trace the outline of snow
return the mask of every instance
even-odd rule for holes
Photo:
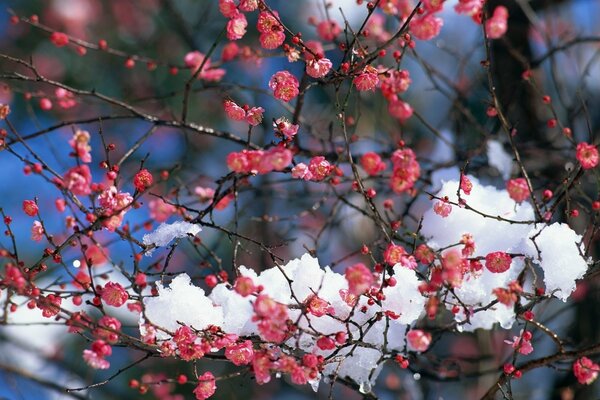
[[[154,232],[144,235],[142,241],[144,245],[149,246],[153,245],[157,247],[162,247],[168,245],[173,240],[177,238],[187,237],[189,235],[196,236],[201,230],[199,225],[183,221],[178,221],[170,224],[162,223]],[[145,252],[148,257],[153,253],[153,248]]]
[[[544,272],[544,281],[547,295],[552,293],[565,302],[576,286],[576,280],[582,278],[588,267],[586,260],[581,255],[578,245],[582,240],[581,236],[575,233],[567,224],[555,223],[533,231],[528,235],[534,239],[530,243],[528,254],[531,258],[538,261],[541,268]]]
[[[587,264],[578,247],[581,237],[565,224],[533,224],[534,214],[532,206],[527,202],[516,204],[509,196],[506,190],[483,185],[474,177],[469,177],[474,186],[470,195],[460,194],[468,207],[452,206],[452,212],[447,217],[443,218],[431,209],[424,214],[422,233],[428,240],[427,244],[434,249],[440,249],[459,243],[463,234],[468,233],[472,235],[475,242],[475,249],[473,257],[485,257],[489,252],[501,251],[524,256],[513,258],[510,269],[503,273],[493,273],[484,268],[479,276],[467,274],[461,286],[454,289],[457,297],[466,305],[475,308],[486,306],[496,299],[492,292],[496,288],[506,288],[509,282],[516,280],[525,267],[524,257],[531,259],[543,270],[546,291],[565,301],[575,288],[576,280],[582,277],[587,269]],[[469,323],[462,325],[463,330],[472,331],[478,328],[491,329],[497,322],[504,328],[510,328],[515,320],[513,308],[498,304],[471,316]],[[458,203],[457,191],[459,182],[455,179],[443,183],[437,197],[447,196],[451,202]],[[465,321],[466,317],[462,309],[455,317],[457,321]],[[485,218],[481,213],[491,216]],[[498,216],[505,220],[497,220]]]
[[[489,165],[497,169],[500,173],[503,179],[506,180],[510,177],[512,171],[513,165],[513,157],[504,150],[503,145],[499,142],[495,140],[489,140],[487,143],[487,153],[488,161]]]
[[[187,274],[181,274],[174,278],[168,287],[164,287],[161,283],[157,283],[158,296],[145,298],[145,315],[148,321],[141,321],[141,323],[148,322],[162,329],[157,330],[156,339],[163,340],[172,337],[168,332],[174,333],[182,324],[198,330],[204,329],[211,325],[223,327],[223,309],[219,306],[214,306],[212,302],[205,294],[204,290],[192,284],[190,278]]]

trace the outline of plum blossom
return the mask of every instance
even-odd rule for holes
[[[599,153],[597,148],[593,145],[589,144],[585,142],[582,142],[577,145],[576,152],[576,157],[583,169],[590,169],[594,168],[598,165],[599,161]]]
[[[506,7],[500,5],[495,8],[492,16],[487,20],[485,25],[488,38],[493,39],[497,39],[503,36],[506,32],[508,27],[507,20],[509,15],[508,10]]]
[[[287,71],[279,71],[274,74],[271,78],[269,82],[269,86],[273,92],[275,98],[288,102],[294,98],[299,94],[299,83],[296,77]]]

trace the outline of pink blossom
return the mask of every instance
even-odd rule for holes
[[[234,42],[230,42],[225,45],[222,50],[221,55],[221,59],[223,62],[227,62],[232,60],[236,58],[239,52],[239,46]]]
[[[412,82],[409,71],[405,70],[401,70],[397,71],[395,70],[387,75],[382,76],[381,90],[384,97],[390,101],[397,99],[397,95],[402,93],[406,91],[409,87]]]
[[[310,159],[308,168],[311,174],[311,179],[316,181],[320,181],[326,178],[331,172],[333,168],[329,162],[322,156],[316,156]]]
[[[262,122],[263,118],[263,114],[265,110],[261,107],[251,107],[246,113],[246,121],[249,125],[256,126],[260,124]]]
[[[405,249],[401,246],[390,243],[385,250],[383,255],[384,259],[388,265],[393,266],[401,262],[402,257],[406,255]]]
[[[506,33],[507,29],[507,20],[509,15],[508,10],[506,7],[500,5],[495,8],[492,17],[487,20],[485,25],[488,38],[493,39],[497,39],[501,37]]]
[[[321,56],[324,55],[324,48],[320,41],[310,40],[304,43],[305,46],[304,57],[305,60],[308,61],[315,59],[315,55]]]
[[[445,218],[450,214],[452,210],[452,206],[446,202],[444,201],[439,201],[434,204],[433,209],[435,213],[439,215],[443,218]]]
[[[87,131],[77,129],[74,134],[72,138],[69,142],[69,144],[73,149],[75,154],[82,162],[87,163],[91,162],[92,160],[90,152],[92,147],[89,144],[90,139],[90,135]]]
[[[505,340],[504,342],[511,345],[513,349],[516,349],[520,354],[527,355],[533,352],[533,347],[530,341],[531,339],[531,332],[525,331],[524,333],[522,330],[520,336],[514,336],[513,341]]]
[[[363,168],[367,173],[368,175],[373,176],[377,175],[386,169],[386,165],[378,154],[374,152],[366,152],[360,159],[360,163]]]
[[[520,203],[527,199],[530,195],[529,186],[528,188],[527,182],[525,178],[517,178],[509,180],[506,184],[506,188],[510,198],[514,200],[515,202]]]
[[[256,381],[259,385],[267,383],[271,380],[270,370],[273,364],[268,355],[264,351],[259,353],[255,354],[254,358],[252,361],[252,369],[255,375]]]
[[[211,372],[206,372],[198,378],[198,384],[196,388],[195,388],[193,392],[197,400],[202,400],[206,399],[210,397],[215,393],[216,389],[216,382],[214,377]]]
[[[576,152],[576,158],[580,163],[583,169],[590,169],[594,168],[598,165],[599,161],[599,153],[596,146],[589,144],[585,142],[582,142],[577,145]]]
[[[205,60],[205,55],[198,51],[193,51],[186,54],[184,58],[184,62],[186,66],[192,69],[192,73],[194,73],[204,64],[201,71],[198,75],[198,78],[208,81],[220,81],[225,74],[225,69],[215,68],[211,68],[211,63],[210,59]]]
[[[306,71],[308,75],[314,78],[320,78],[324,76],[329,72],[332,67],[331,61],[327,58],[322,58],[318,60],[314,59],[307,61],[306,67]]]
[[[166,203],[161,199],[153,199],[148,203],[148,207],[150,212],[150,217],[157,222],[164,222],[172,215],[176,212],[176,207],[170,204]]]
[[[256,291],[256,287],[254,283],[250,277],[240,276],[235,281],[234,285],[234,289],[240,296],[246,297],[250,295]]]
[[[206,187],[196,186],[194,190],[195,194],[199,197],[200,197],[200,201],[204,203],[205,202],[211,201],[214,197],[215,193],[215,190],[211,188]]]
[[[234,102],[230,100],[225,100],[223,104],[225,112],[228,118],[237,121],[243,121],[246,117],[246,111],[241,107]]]
[[[33,222],[33,225],[31,229],[31,239],[37,242],[39,242],[43,239],[44,235],[44,230],[42,225],[41,222],[37,220]]]
[[[225,351],[225,357],[232,362],[235,366],[247,365],[251,363],[254,357],[254,352],[252,342],[249,340],[245,340],[244,342],[228,345]]]
[[[228,21],[226,30],[227,32],[227,38],[230,40],[238,40],[242,38],[246,34],[246,30],[248,23],[246,18],[243,13],[239,13]]]
[[[459,0],[459,3],[455,5],[454,9],[457,13],[461,14],[465,14],[469,16],[473,17],[477,16],[481,12],[483,5],[483,0]]]
[[[50,318],[56,316],[60,312],[60,308],[62,301],[61,297],[53,294],[50,294],[46,296],[39,296],[37,303],[37,307],[42,310],[42,316],[46,318]]]
[[[334,340],[326,336],[322,336],[317,340],[316,344],[319,349],[324,350],[332,350],[336,348],[336,345]]]
[[[306,304],[306,308],[309,313],[317,317],[321,317],[329,313],[335,312],[334,310],[327,301],[320,298],[317,295],[313,294],[308,296],[308,298],[303,302]]]
[[[466,175],[462,175],[461,178],[460,183],[460,187],[463,192],[467,195],[470,195],[471,191],[473,186],[470,180]]]
[[[121,330],[121,322],[117,319],[111,316],[105,315],[98,322],[98,327],[93,330],[94,337],[105,340],[109,343],[113,344],[118,342],[119,336],[117,332]]]
[[[55,91],[55,97],[57,98],[59,106],[64,109],[68,109],[74,107],[76,104],[75,97],[73,93],[65,89],[61,88],[57,88]]]
[[[281,117],[276,120],[273,125],[276,131],[284,136],[286,139],[291,140],[297,133],[299,125],[293,124],[287,119],[285,117]]]
[[[580,384],[584,384],[589,385],[597,379],[598,373],[600,371],[600,367],[598,364],[591,362],[593,361],[586,357],[582,357],[573,362],[573,371],[575,376]]]
[[[32,217],[37,215],[38,211],[38,207],[35,201],[31,200],[24,200],[22,204],[23,211],[27,214],[27,215]]]
[[[232,18],[236,17],[239,13],[239,12],[234,1],[232,0],[219,0],[219,9],[222,14],[227,18]]]
[[[269,149],[266,154],[264,160],[269,166],[271,170],[280,171],[284,170],[292,161],[293,156],[291,151],[288,149],[283,147],[277,146]]]
[[[269,86],[274,93],[274,96],[278,99],[288,102],[299,94],[299,83],[295,76],[287,71],[279,71],[274,74],[271,78],[269,82]]]
[[[142,192],[152,186],[153,182],[153,176],[147,169],[143,169],[135,174],[133,182],[135,187],[138,192]]]
[[[341,32],[341,28],[336,21],[332,20],[326,20],[319,22],[316,28],[317,29],[317,33],[322,40],[327,41],[333,41]]]
[[[497,273],[501,273],[507,271],[510,267],[512,260],[511,255],[501,251],[488,253],[485,258],[485,266],[490,272]]]
[[[354,295],[360,295],[367,291],[372,285],[374,281],[373,275],[369,269],[362,263],[357,263],[347,268],[345,272],[345,277],[348,283],[349,287],[349,292]]]
[[[110,367],[110,363],[102,357],[95,352],[91,350],[85,349],[83,352],[83,358],[86,363],[92,368],[97,369],[107,369]]]
[[[259,294],[254,302],[253,306],[255,314],[252,320],[257,322],[258,330],[260,335],[264,340],[276,343],[281,343],[286,339],[288,332],[287,325],[288,315],[286,306],[277,302],[265,294]]]
[[[245,12],[249,12],[253,11],[257,9],[259,4],[258,0],[240,0],[239,8],[240,10]]]
[[[313,176],[309,169],[307,165],[303,163],[298,163],[297,165],[292,168],[292,177],[296,179],[311,180],[312,180]]]
[[[421,352],[426,351],[429,347],[431,343],[432,338],[430,333],[424,331],[419,329],[412,329],[406,335],[409,348],[414,351]]]
[[[285,40],[285,34],[279,30],[274,31],[261,33],[259,37],[259,41],[262,47],[269,50],[272,50],[277,48],[283,44]]]
[[[368,64],[359,75],[355,78],[353,82],[357,90],[361,91],[374,90],[378,83],[379,83],[378,70]]]
[[[229,169],[235,172],[244,173],[248,171],[248,165],[249,167],[248,159],[245,152],[232,152],[227,155],[226,162]]]
[[[87,165],[81,165],[72,168],[66,172],[63,178],[64,187],[69,190],[75,195],[89,195],[91,192],[90,186],[92,182],[92,178],[90,170]]]
[[[128,300],[129,296],[123,287],[123,286],[118,283],[114,282],[108,282],[102,290],[101,297],[104,302],[109,305],[116,307],[120,307]]]
[[[389,102],[388,107],[388,111],[392,117],[397,119],[402,122],[403,122],[410,118],[413,114],[413,109],[410,104],[403,101],[399,99],[394,99]]]
[[[424,14],[424,15],[413,18],[410,23],[410,31],[412,35],[416,38],[420,40],[430,40],[438,36],[443,25],[443,21],[440,17],[436,17],[432,14]]]

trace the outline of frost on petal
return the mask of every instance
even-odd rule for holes
[[[487,142],[487,153],[488,161],[489,165],[497,169],[500,173],[503,179],[506,180],[510,177],[513,166],[513,157],[505,151],[501,143],[492,139]]]
[[[157,283],[159,296],[144,298],[146,321],[140,321],[140,327],[144,322],[153,324],[159,328],[174,332],[183,324],[198,330],[204,329],[211,325],[223,327],[223,311],[221,307],[215,305],[205,294],[203,289],[192,284],[190,278],[187,274],[181,274],[174,278],[168,287],[164,287],[161,283]],[[156,334],[157,339],[167,339],[171,336],[158,328]]]
[[[142,241],[145,246],[155,245],[156,247],[167,246],[172,240],[190,235],[194,236],[202,230],[198,224],[193,224],[183,221],[178,221],[170,224],[163,223],[152,233],[144,235]],[[153,250],[149,250],[144,253],[148,256],[151,256]]]
[[[534,259],[539,261],[539,265],[544,272],[544,280],[546,288],[546,293],[550,294],[555,291],[554,295],[564,301],[575,290],[576,284],[576,280],[582,278],[588,267],[586,260],[582,257],[578,244],[582,240],[581,236],[577,234],[566,224],[557,223],[541,228],[541,231],[534,239],[535,247],[531,241],[528,255]],[[540,229],[535,229],[527,237],[533,238]]]

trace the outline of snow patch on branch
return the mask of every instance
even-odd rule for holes
[[[199,225],[183,221],[178,221],[170,224],[162,223],[154,232],[144,235],[142,241],[144,245],[149,246],[163,247],[169,244],[173,239],[185,237],[189,235],[194,236],[202,230]],[[153,253],[153,248],[145,253],[148,257]]]

